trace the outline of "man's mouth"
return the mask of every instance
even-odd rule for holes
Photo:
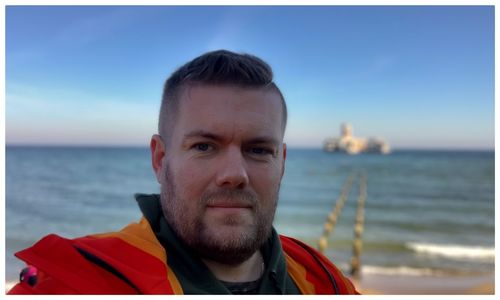
[[[255,198],[249,193],[237,192],[231,191],[223,191],[225,192],[220,192],[208,194],[204,200],[205,207],[207,211],[211,211],[217,213],[224,213],[222,214],[231,213],[241,213],[250,212],[254,210],[257,203]]]
[[[207,203],[207,208],[211,208],[230,209],[252,209],[252,205],[251,205],[247,203],[229,202],[216,202],[208,204]]]

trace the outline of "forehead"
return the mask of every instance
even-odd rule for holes
[[[282,136],[281,128],[282,114],[281,96],[274,90],[259,88],[244,88],[232,86],[220,86],[198,85],[185,88],[179,96],[177,121],[174,130],[174,134],[195,130],[208,130],[218,134],[261,135],[270,135],[277,139],[281,140]]]

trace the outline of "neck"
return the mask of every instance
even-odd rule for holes
[[[219,280],[230,282],[246,282],[258,280],[262,274],[264,269],[264,263],[263,258],[260,251],[256,251],[250,258],[240,264],[236,265],[230,265],[219,263],[214,261],[208,260],[203,259],[203,261],[210,270],[215,276]]]

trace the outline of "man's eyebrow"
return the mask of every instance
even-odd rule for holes
[[[184,139],[187,139],[200,137],[210,139],[216,141],[221,141],[225,139],[220,135],[214,134],[214,133],[203,130],[195,130],[190,132],[189,132],[184,135]],[[243,141],[247,144],[268,144],[279,145],[280,143],[278,140],[272,137],[264,136],[258,136]]]
[[[209,139],[218,141],[223,140],[222,136],[203,130],[196,130],[189,132],[184,135],[184,139],[188,139],[198,137],[208,138]]]
[[[245,142],[249,144],[269,144],[278,145],[280,144],[278,140],[274,138],[265,136],[259,136],[261,137],[257,137],[246,140]]]

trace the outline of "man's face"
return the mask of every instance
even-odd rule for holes
[[[238,264],[250,257],[266,240],[271,230],[278,198],[279,187],[283,173],[287,147],[282,142],[282,112],[280,96],[273,91],[225,86],[204,86],[187,87],[180,96],[176,121],[165,150],[160,176],[163,210],[168,221],[179,237],[203,258],[227,264]]]

